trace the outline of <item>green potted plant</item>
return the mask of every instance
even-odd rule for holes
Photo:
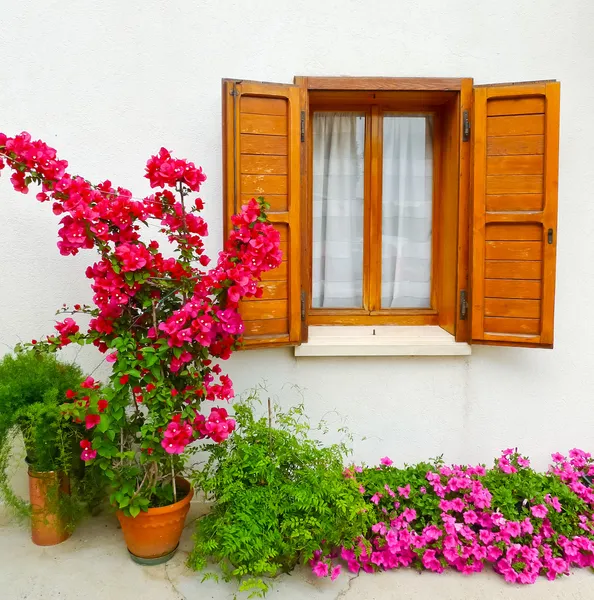
[[[100,259],[86,271],[94,294],[92,305],[63,309],[69,316],[56,325],[57,334],[37,343],[37,347],[53,352],[69,344],[94,344],[113,368],[107,390],[89,377],[62,408],[71,420],[83,422],[93,438],[82,439],[82,460],[95,462],[109,485],[111,502],[116,509],[132,559],[148,564],[165,561],[175,553],[193,491],[183,475],[190,443],[205,437],[221,443],[236,426],[223,408],[213,408],[203,415],[202,404],[217,400],[228,401],[233,395],[232,383],[218,365],[239,345],[244,326],[237,307],[243,297],[260,297],[262,292],[257,285],[262,272],[281,264],[279,233],[267,221],[263,203],[252,199],[234,219],[234,227],[214,267],[206,269],[210,261],[203,249],[208,226],[200,214],[204,202],[190,195],[197,193],[206,176],[191,162],[173,158],[165,148],[147,162],[146,176],[156,193],[138,200],[127,190],[113,187],[109,181],[95,185],[66,171],[67,163],[57,159],[55,150],[23,133],[11,138],[0,133],[0,157],[12,172],[11,181],[15,189],[26,193],[32,183],[41,184],[40,201],[53,200],[53,212],[62,216],[58,245],[63,255],[75,255],[82,249],[96,249]],[[157,226],[172,246],[166,257],[161,251],[158,241],[150,238],[149,223]],[[73,316],[80,313],[91,318],[83,332]]]
[[[61,406],[69,390],[78,388],[83,379],[82,371],[78,366],[57,361],[55,357],[34,352],[23,352],[6,355],[0,362],[0,496],[6,505],[17,515],[30,517],[32,537],[33,542],[39,545],[52,545],[64,541],[70,534],[78,518],[83,502],[82,491],[85,485],[85,469],[76,449],[83,436],[84,429],[64,417]],[[8,466],[18,435],[23,438],[28,468],[30,503],[26,503],[15,494],[9,483]]]

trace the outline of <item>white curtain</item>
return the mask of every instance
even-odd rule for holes
[[[382,233],[382,308],[430,308],[433,190],[432,129],[431,117],[422,116],[395,116],[385,115],[383,129]]]
[[[357,308],[362,306],[363,258],[363,221],[365,116],[354,113],[337,113],[322,112],[314,113],[313,124],[313,274],[312,306],[316,308]]]
[[[362,307],[364,212],[364,163],[365,115],[342,112],[314,112],[313,187],[313,289],[312,306],[316,308],[357,308]],[[421,308],[430,306],[431,272],[432,190],[432,120],[425,116],[406,116],[385,114],[383,136],[382,233],[382,308]]]

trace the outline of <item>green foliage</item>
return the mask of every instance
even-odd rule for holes
[[[212,512],[199,521],[195,535],[195,546],[189,558],[189,566],[201,571],[210,560],[220,563],[225,580],[237,579],[240,583],[240,591],[249,592],[250,597],[261,597],[269,588],[261,577],[273,577],[282,572],[289,572],[300,562],[306,563],[318,550],[329,550],[352,541],[367,531],[371,523],[364,501],[353,480],[343,477],[343,464],[348,451],[345,444],[326,446],[310,437],[314,431],[305,417],[302,404],[283,413],[275,406],[274,426],[270,426],[273,417],[256,419],[253,408],[257,397],[253,395],[235,406],[238,429],[228,440],[218,445],[205,446],[210,455],[204,468],[195,475],[194,485],[215,502]],[[315,431],[324,431],[320,425]]]
[[[79,442],[83,437],[83,428],[64,417],[61,407],[67,390],[77,388],[85,377],[77,365],[59,362],[55,357],[31,351],[4,356],[0,363],[0,499],[10,508],[17,519],[28,519],[31,506],[16,495],[10,486],[8,469],[14,449],[20,437],[24,442],[27,464],[35,471],[60,471],[70,477],[71,495],[60,494],[58,489],[49,492],[50,500],[69,527],[73,527],[87,512],[99,504],[103,495],[103,485],[90,469],[86,469],[80,458]]]

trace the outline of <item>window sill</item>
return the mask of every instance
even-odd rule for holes
[[[438,326],[310,326],[308,332],[308,342],[295,347],[295,356],[301,357],[328,356],[459,356],[471,354],[471,346],[466,343],[458,343],[453,336]]]

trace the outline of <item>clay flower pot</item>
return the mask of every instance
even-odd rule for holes
[[[69,480],[64,474],[55,471],[39,472],[30,467],[28,471],[29,481],[29,492],[31,507],[31,537],[34,544],[42,546],[47,546],[59,544],[70,537],[70,533],[66,527],[66,523],[59,517],[57,504],[60,495],[69,494],[70,490]]]
[[[150,565],[160,564],[169,560],[176,552],[190,506],[190,502],[194,494],[191,484],[186,479],[178,478],[176,482],[178,496],[185,494],[183,498],[175,503],[164,507],[151,508],[146,512],[142,512],[136,517],[126,516],[121,510],[116,513],[121,526],[127,547],[132,559],[139,564]]]

